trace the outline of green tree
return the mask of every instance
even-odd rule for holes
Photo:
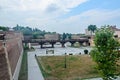
[[[89,25],[88,27],[88,31],[91,31],[91,36],[93,32],[94,33],[97,28],[96,25]]]
[[[0,26],[0,30],[4,31],[8,31],[10,29],[8,27]]]
[[[98,71],[101,75],[103,79],[104,80],[113,80],[113,77],[114,79],[117,75],[117,63],[116,63],[120,56],[119,55],[118,57],[119,53],[117,50],[118,46],[119,48],[119,44],[118,40],[115,39],[113,35],[113,33],[110,29],[109,27],[104,27],[99,29],[95,32],[95,36],[94,40],[95,44],[95,48],[90,52],[92,53],[90,53],[93,59],[97,64],[96,66]]]
[[[67,36],[65,33],[63,33],[62,38],[62,40],[65,40]]]
[[[71,39],[72,35],[71,33],[66,33],[66,37],[69,39]]]

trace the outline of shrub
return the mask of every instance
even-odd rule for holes
[[[95,48],[92,50],[90,54],[93,59],[97,64],[96,66],[98,71],[99,71],[100,74],[103,79],[104,80],[113,80],[114,77],[115,79],[118,74],[116,73],[117,69],[117,60],[119,59],[118,52],[117,50],[116,52],[116,48],[119,47],[119,41],[113,37],[113,31],[110,30],[110,28],[105,26],[106,27],[100,28],[100,29],[96,31],[94,40],[95,44]]]
[[[86,48],[84,51],[84,54],[88,54],[88,50]]]

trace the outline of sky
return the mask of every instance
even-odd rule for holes
[[[38,28],[42,30],[54,32],[53,31],[60,33],[66,32],[67,33],[85,33],[85,29],[91,24],[95,25],[98,27],[106,25],[116,25],[118,29],[119,27],[120,29],[120,0],[0,0],[0,25],[2,26],[15,27],[17,24],[23,26],[28,26],[32,28]]]

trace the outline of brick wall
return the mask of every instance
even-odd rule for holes
[[[22,40],[23,38],[21,34],[22,33],[10,32],[6,32],[6,41],[5,42],[7,51],[10,64],[11,72],[12,72],[12,76],[13,76],[15,71],[18,60],[23,50],[22,44]],[[0,42],[0,46],[1,52],[0,50],[0,71],[1,69],[0,73],[0,80],[1,80],[2,77],[3,78],[8,78],[6,79],[2,79],[3,80],[10,80],[9,78],[9,74],[7,77],[6,73],[7,75],[8,73],[8,69],[7,71],[8,67],[7,69],[7,63],[6,62],[4,49],[2,48],[3,44],[3,42]],[[5,72],[6,74],[1,74],[3,73],[1,72]],[[2,51],[4,53],[1,54]]]
[[[3,48],[2,47],[1,45],[0,48],[1,46],[0,51],[0,80],[10,80],[10,77],[8,72],[7,63],[5,56],[5,53]]]

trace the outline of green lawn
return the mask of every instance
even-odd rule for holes
[[[65,68],[65,57],[63,56],[49,56],[37,57],[38,62],[43,74],[45,78],[45,80],[80,80],[86,78],[97,77],[99,76],[97,71],[95,69],[95,62],[93,62],[91,58],[90,59],[89,55],[82,55],[80,56],[67,56],[66,60],[67,64],[67,68]]]
[[[26,50],[23,54],[21,67],[18,80],[28,80],[28,70],[27,57],[27,52]]]

